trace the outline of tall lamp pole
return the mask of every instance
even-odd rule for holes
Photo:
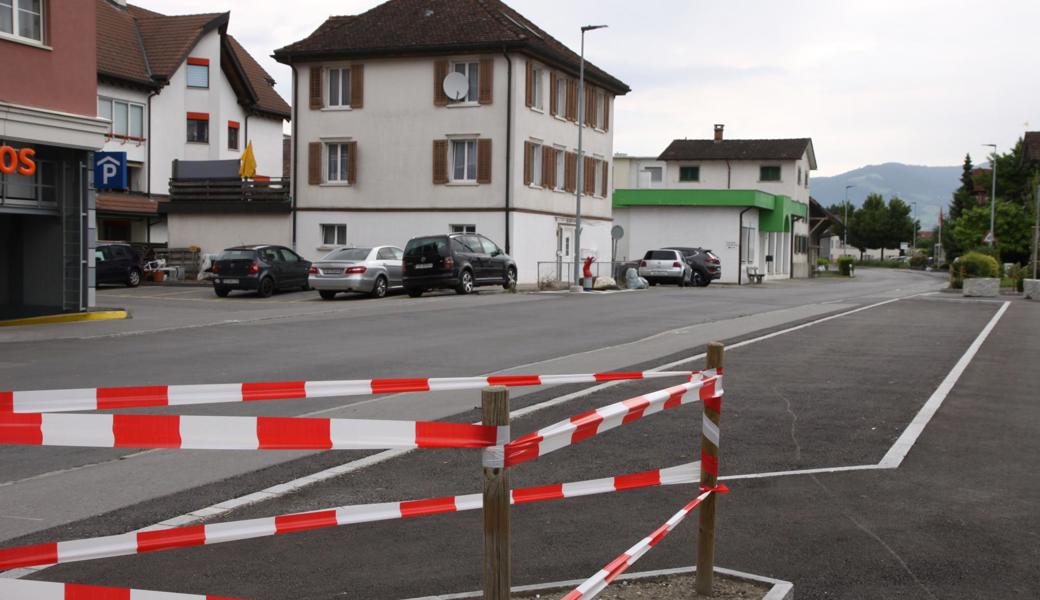
[[[913,225],[912,250],[912,255],[916,255],[916,250],[917,222],[917,202],[915,201],[910,203],[913,207]]]
[[[993,152],[991,160],[992,182],[992,191],[990,203],[991,209],[991,213],[989,237],[989,246],[993,247],[995,243],[995,205],[996,197],[997,167],[996,161],[997,153],[997,144],[983,144],[983,146],[993,147]]]
[[[848,190],[857,187],[854,185],[846,185],[844,192],[844,203],[843,232],[843,256],[847,256],[847,245],[848,223]]]
[[[576,176],[576,211],[575,234],[575,259],[573,272],[574,278],[574,284],[572,291],[583,291],[580,283],[581,243],[581,199],[583,192],[584,167],[583,152],[583,132],[585,115],[584,62],[585,32],[604,28],[608,25],[587,25],[581,27],[581,38],[580,71],[578,93],[578,138]]]

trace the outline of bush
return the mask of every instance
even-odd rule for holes
[[[821,257],[817,259],[817,266],[822,266],[826,267],[830,265],[832,263],[829,259]]]
[[[966,254],[957,259],[951,266],[951,276],[950,281],[952,289],[962,289],[964,279],[971,278],[1000,278],[1000,267],[996,259],[990,255],[974,251]]]
[[[922,269],[926,267],[928,262],[928,256],[918,254],[911,257],[909,263],[912,268]]]
[[[854,261],[853,257],[843,256],[839,257],[837,261],[840,274],[847,277],[851,275],[852,268]]]

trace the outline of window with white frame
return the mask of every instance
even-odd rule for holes
[[[594,171],[595,175],[594,182],[594,195],[604,198],[606,193],[603,184],[603,175],[606,163],[602,160],[595,160],[594,163],[595,166]]]
[[[43,43],[43,0],[0,0],[0,33]]]
[[[349,145],[344,142],[325,143],[326,155],[326,182],[333,183],[348,183],[348,151]]]
[[[663,167],[659,166],[647,166],[643,168],[644,172],[649,174],[649,178],[651,183],[661,183],[663,180]]]
[[[567,113],[567,94],[568,82],[565,78],[559,77],[557,79],[556,94],[556,112],[554,113],[556,116],[565,117]]]
[[[479,98],[479,62],[458,62],[453,64],[453,71],[465,75],[468,81],[468,90],[466,95],[456,102],[478,102]]]
[[[476,233],[476,224],[449,224],[449,231],[454,234],[457,233]]]
[[[199,59],[189,58],[186,67],[186,78],[187,86],[193,88],[209,88],[209,63],[207,59]]]
[[[462,182],[475,182],[477,178],[477,145],[476,140],[471,139],[467,140],[451,140],[451,153],[452,165],[451,172],[453,181]]]
[[[98,103],[98,117],[112,121],[109,132],[115,136],[143,139],[144,111],[144,105],[99,96]]]
[[[543,155],[543,145],[536,143],[532,143],[532,183],[537,186],[541,186],[543,177],[543,167],[542,163]]]
[[[341,246],[346,245],[346,236],[347,228],[346,224],[320,224],[322,243],[323,246]]]
[[[594,93],[595,108],[592,125],[594,128],[603,129],[604,121],[603,117],[604,113],[604,106],[605,96],[603,92],[597,89]]]
[[[328,71],[328,99],[327,106],[332,107],[346,107],[350,105],[351,93],[350,85],[351,81],[349,68],[330,68]]]
[[[532,71],[533,93],[532,91],[533,97],[532,107],[539,109],[543,109],[544,105],[543,95],[544,96],[543,84],[544,72],[542,68],[535,67]]]
[[[566,151],[561,148],[557,148],[554,154],[555,154],[556,163],[554,171],[555,175],[555,190],[564,190],[565,184],[565,169]]]

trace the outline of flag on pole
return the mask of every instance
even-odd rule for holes
[[[240,173],[240,177],[245,178],[256,178],[256,162],[251,140],[247,145],[245,150],[241,158]]]

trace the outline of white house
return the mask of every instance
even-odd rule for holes
[[[747,140],[724,140],[722,125],[716,125],[714,139],[697,140],[677,139],[657,158],[615,156],[614,220],[626,230],[618,249],[619,260],[640,258],[646,250],[669,246],[701,247],[713,250],[723,263],[721,282],[746,283],[748,267],[770,278],[809,277],[809,173],[817,167],[811,139]]]
[[[518,261],[520,282],[534,282],[538,275],[538,263],[573,260],[575,189],[582,170],[582,255],[609,255],[612,210],[609,195],[613,141],[612,124],[614,97],[630,91],[624,83],[586,62],[586,101],[583,161],[577,160],[579,56],[500,0],[391,0],[357,16],[331,17],[307,38],[274,52],[276,59],[293,67],[296,102],[293,115],[294,177],[296,207],[295,248],[312,259],[339,245],[404,244],[410,237],[455,231],[478,231],[499,243]],[[457,80],[459,99],[448,98],[445,80]]]
[[[260,224],[247,214],[174,212],[166,222],[166,199],[174,160],[214,160],[239,159],[249,140],[253,143],[258,176],[282,176],[282,151],[283,121],[291,116],[290,106],[273,90],[274,81],[227,31],[230,15],[226,13],[167,16],[116,0],[89,0],[97,3],[98,116],[112,121],[104,151],[126,151],[130,183],[126,190],[100,190],[97,196],[98,238],[158,243],[167,242],[173,247],[197,245],[211,251],[246,234],[251,241],[290,242],[291,218],[288,210],[279,216],[265,215]]]

